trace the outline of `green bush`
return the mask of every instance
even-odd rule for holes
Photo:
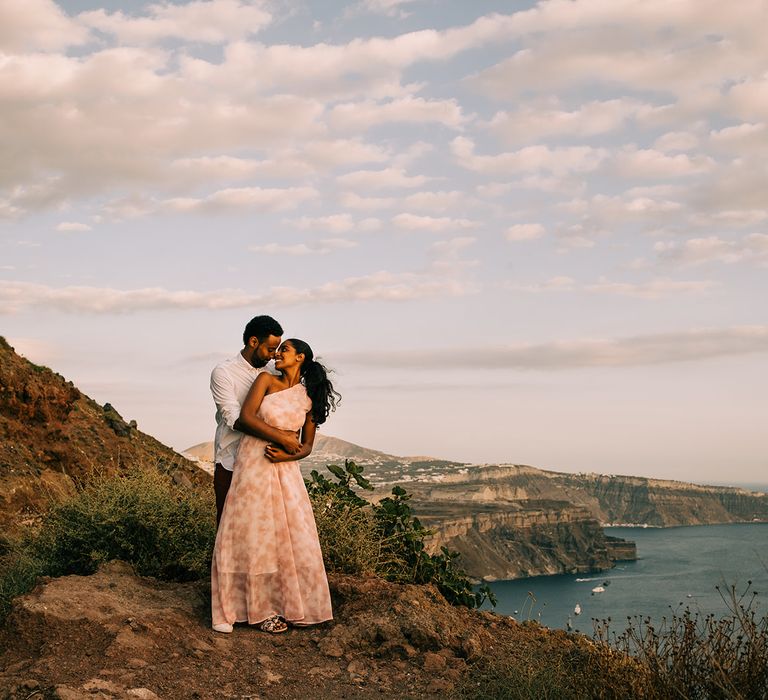
[[[72,498],[52,505],[35,531],[10,545],[0,564],[3,572],[0,576],[0,616],[6,616],[12,598],[31,589],[37,577],[94,573],[101,563],[114,559],[126,560],[142,575],[177,581],[193,580],[209,575],[211,553],[215,538],[213,496],[176,486],[169,477],[151,469],[136,469],[128,473],[94,479]]]
[[[410,497],[399,485],[392,488],[392,495],[373,505],[359,497],[352,488],[352,483],[370,491],[372,487],[362,474],[364,469],[347,459],[343,468],[337,465],[329,465],[328,469],[338,479],[335,483],[313,470],[306,484],[312,501],[327,570],[356,574],[374,574],[392,581],[421,584],[434,583],[450,603],[478,608],[487,598],[495,605],[495,599],[487,585],[474,592],[470,581],[457,562],[458,554],[443,547],[438,555],[427,553],[425,539],[431,534],[412,513],[408,502]]]

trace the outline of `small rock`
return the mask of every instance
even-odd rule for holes
[[[103,692],[118,695],[123,692],[123,688],[112,682],[101,678],[92,678],[81,687],[86,691],[93,693],[98,692]]]
[[[189,654],[195,658],[199,659],[203,659],[207,656],[205,652],[199,649],[195,649]]]
[[[57,685],[53,692],[53,697],[57,700],[89,700],[90,696],[80,691],[65,685]]]
[[[309,676],[313,678],[317,676],[328,679],[334,678],[340,675],[341,672],[339,668],[335,666],[322,667],[318,666],[314,666],[307,672]]]
[[[365,678],[369,673],[367,665],[362,661],[357,659],[350,662],[347,667],[347,671],[352,679],[354,680],[357,678]]]
[[[344,650],[339,642],[335,639],[327,637],[319,641],[318,645],[320,652],[329,657],[336,658],[341,658],[344,654]]]
[[[220,664],[224,669],[229,670],[233,670],[234,668],[234,663],[228,660],[222,660]]]
[[[143,659],[137,658],[130,658],[126,663],[127,667],[133,669],[140,669],[146,667],[149,663]]]
[[[454,684],[444,679],[433,679],[426,688],[427,693],[434,694],[438,694],[451,693],[454,689]]]
[[[445,657],[435,653],[427,652],[424,656],[423,668],[426,672],[431,673],[437,672],[445,670],[447,664]]]
[[[22,687],[28,690],[35,690],[39,688],[41,684],[37,680],[33,679],[28,679],[22,682]]]
[[[199,650],[205,652],[213,652],[214,648],[210,645],[203,641],[199,639],[193,639],[188,642],[188,647],[193,650]]]
[[[160,700],[159,696],[152,691],[147,688],[142,687],[140,688],[133,688],[128,690],[127,693],[129,696],[138,698],[141,700]]]
[[[256,657],[257,662],[261,665],[264,666],[270,665],[272,661],[271,657],[265,654],[261,654]]]
[[[275,673],[269,670],[264,670],[264,679],[267,684],[279,683],[283,679],[282,675]]]
[[[474,636],[470,636],[461,641],[461,650],[466,659],[472,660],[478,658],[482,653],[482,646],[478,638]]]

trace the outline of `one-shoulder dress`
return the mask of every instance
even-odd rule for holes
[[[263,455],[267,441],[246,435],[242,437],[234,465],[233,476],[216,538],[212,566],[212,624],[243,622],[256,624],[274,615],[280,615],[289,622],[299,625],[315,624],[332,619],[330,594],[313,512],[297,461],[272,463]],[[259,417],[272,426],[289,430],[299,430],[303,425],[312,404],[303,385],[297,384],[291,388],[265,395],[258,413]]]

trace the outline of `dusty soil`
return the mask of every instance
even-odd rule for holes
[[[395,585],[376,579],[331,576],[335,621],[315,628],[293,628],[283,635],[270,635],[241,624],[228,636],[210,630],[208,583],[172,584],[135,576],[127,564],[113,561],[91,577],[69,576],[42,582],[32,593],[18,599],[5,629],[0,634],[0,698],[59,698],[73,700],[84,698],[364,698],[375,697],[420,698],[450,694],[472,660],[492,650],[494,641],[521,632],[517,623],[500,616],[450,606],[431,586]]]

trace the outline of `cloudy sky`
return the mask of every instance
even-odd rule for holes
[[[306,339],[335,371],[344,400],[327,433],[395,454],[424,454],[475,462],[504,461],[562,470],[636,474],[710,482],[767,482],[768,293],[768,0],[544,0],[537,2],[438,0],[198,0],[191,2],[0,0],[0,331],[23,355],[53,368],[178,450],[213,437],[213,407],[207,387],[211,366],[240,349],[244,322],[257,313],[272,313],[291,335]]]

